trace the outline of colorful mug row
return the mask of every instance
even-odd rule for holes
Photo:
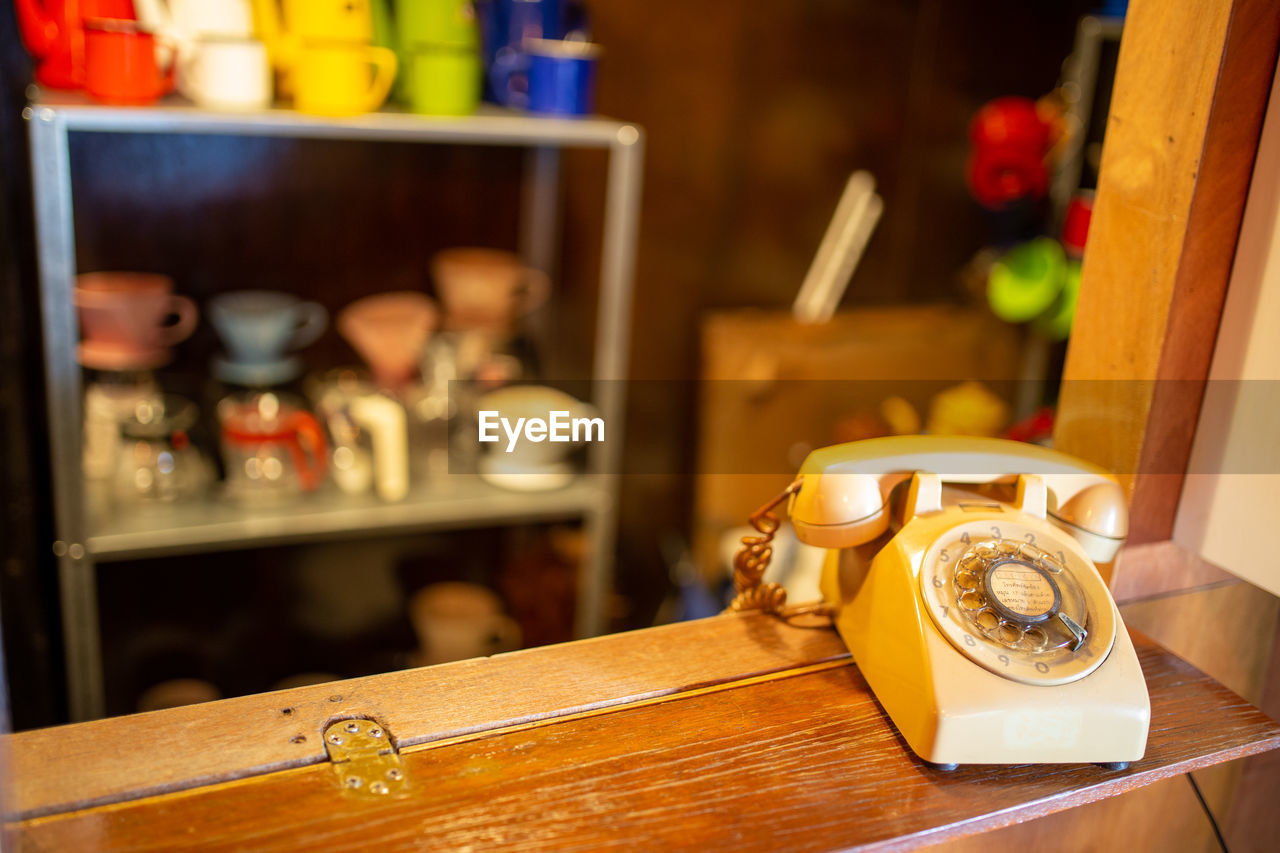
[[[476,110],[485,73],[474,10],[466,0],[397,3],[398,34],[387,35],[388,14],[382,4],[285,0],[282,13],[275,0],[229,0],[136,0],[138,18],[131,0],[86,0],[80,5],[54,0],[19,0],[18,11],[25,43],[38,61],[37,80],[54,88],[84,88],[94,99],[111,104],[149,104],[175,88],[204,108],[249,111],[269,107],[275,95],[290,98],[298,111],[329,116],[354,115],[380,109],[399,77],[397,94],[415,113],[465,115]],[[580,40],[524,37],[497,50],[487,76],[500,103],[544,113],[577,115],[591,112],[597,47]],[[553,35],[542,29],[530,35]]]

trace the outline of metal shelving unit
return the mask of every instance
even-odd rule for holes
[[[287,505],[246,508],[213,497],[153,507],[101,523],[90,521],[86,552],[98,563],[120,560],[367,536],[400,532],[491,526],[513,523],[583,517],[600,497],[601,485],[583,478],[566,488],[534,496],[497,490],[473,475],[459,475],[434,485],[417,485],[405,500],[388,504],[371,495],[353,497],[342,493],[330,484],[304,501]]]
[[[581,518],[587,531],[589,556],[581,569],[575,631],[580,637],[601,633],[612,571],[617,509],[617,471],[625,390],[626,363],[643,156],[643,132],[633,124],[600,118],[552,119],[488,109],[466,118],[431,118],[390,111],[343,119],[323,119],[281,109],[245,114],[207,112],[176,101],[140,108],[104,107],[70,94],[35,98],[23,115],[29,120],[51,449],[57,556],[72,719],[99,718],[104,711],[95,565],[114,560],[388,533]],[[212,499],[94,522],[87,517],[81,469],[81,370],[76,360],[77,320],[73,302],[76,261],[69,142],[71,132],[257,136],[527,147],[520,253],[536,268],[554,269],[558,214],[559,153],[562,148],[603,148],[609,154],[591,395],[609,426],[610,440],[590,449],[587,474],[567,490],[524,495],[495,489],[470,476],[451,477],[445,488],[418,487],[405,502],[391,505],[324,492],[296,505],[247,513]]]

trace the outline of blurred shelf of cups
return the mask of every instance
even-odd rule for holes
[[[375,112],[390,101],[411,112],[431,116],[473,115],[483,99],[534,113],[567,116],[589,115],[593,109],[595,66],[601,49],[590,41],[589,21],[581,4],[570,0],[169,0],[18,0],[16,7],[23,42],[37,63],[36,81],[52,90],[83,90],[96,102],[113,105],[150,105],[175,90],[200,107],[214,111],[253,112],[281,102],[304,114],[325,117],[355,116]]]
[[[566,488],[581,468],[570,461],[572,443],[536,445],[515,454],[481,453],[475,435],[478,409],[508,410],[512,416],[548,418],[552,408],[594,418],[595,409],[556,389],[539,385],[505,386],[537,375],[537,350],[523,329],[524,318],[549,298],[550,276],[525,264],[514,252],[465,246],[437,252],[430,270],[442,307],[421,291],[393,291],[359,297],[336,313],[336,329],[364,363],[308,372],[303,350],[327,330],[329,313],[323,306],[288,293],[264,290],[225,290],[207,301],[204,312],[222,346],[209,362],[209,375],[224,388],[205,420],[216,429],[217,441],[193,442],[200,414],[194,403],[164,390],[166,376],[156,373],[174,358],[174,347],[192,333],[200,313],[192,299],[176,294],[170,277],[151,273],[103,272],[78,275],[75,291],[81,338],[76,350],[80,365],[95,372],[85,388],[83,466],[92,523],[136,515],[158,525],[157,504],[228,501],[245,513],[306,502],[329,481],[352,499],[371,492],[384,502],[404,501],[414,485],[449,495],[453,477],[476,472],[491,485],[525,493]],[[222,483],[215,483],[206,455],[221,459]]]
[[[488,407],[516,418],[548,417],[554,408],[578,417],[597,417],[596,409],[549,385],[510,384],[536,374],[536,354],[523,337],[520,320],[549,295],[549,276],[525,265],[513,252],[463,247],[439,252],[432,269],[444,308],[420,291],[398,291],[362,296],[337,312],[336,329],[365,363],[307,372],[302,349],[316,340],[329,323],[322,305],[280,291],[224,291],[206,302],[205,311],[223,347],[209,362],[209,373],[224,391],[202,421],[195,403],[164,390],[173,347],[191,333],[199,313],[193,301],[173,293],[170,278],[150,273],[93,273],[78,275],[75,293],[80,322],[79,362],[93,371],[84,393],[83,470],[90,532],[89,552],[100,559],[165,554],[200,548],[224,549],[410,527],[462,526],[581,515],[601,496],[594,488],[545,502],[534,495],[570,487],[583,471],[574,442],[523,445],[516,453],[482,452],[476,436],[477,411]],[[529,494],[525,499],[502,499],[499,489]],[[221,459],[220,483],[211,462]],[[404,501],[402,512],[382,511]]]
[[[484,103],[441,83],[452,73],[480,91],[495,81],[466,70],[477,50],[486,69],[499,51],[521,54],[505,79],[509,92],[538,90],[536,52],[596,54],[594,48],[536,45],[531,40],[587,42],[585,24],[559,2],[315,3],[238,0],[142,0],[109,0],[80,4],[24,0],[17,4],[24,40],[37,60],[38,83],[28,107],[56,536],[71,711],[74,720],[101,716],[103,691],[97,593],[98,562],[432,530],[559,521],[582,522],[586,550],[574,618],[577,636],[598,634],[606,627],[617,507],[617,443],[576,450],[571,457],[526,460],[534,470],[496,473],[476,446],[461,457],[441,455],[483,394],[514,380],[539,379],[530,313],[577,311],[556,298],[561,148],[592,149],[605,153],[598,298],[583,327],[584,368],[573,395],[611,424],[622,420],[631,298],[643,157],[643,131],[630,123],[580,114],[583,104],[542,114]],[[421,279],[435,285],[409,297],[382,294],[363,304],[331,304],[333,329],[352,345],[363,365],[310,364],[303,350],[327,321],[303,288],[294,297],[226,286],[197,307],[168,276],[146,273],[79,276],[69,137],[79,133],[218,135],[514,147],[526,150],[515,251],[471,245],[440,253]],[[200,307],[223,346],[206,370],[221,384],[220,401],[176,384],[164,370],[200,318]],[[396,103],[369,113],[355,98],[379,87],[375,58],[389,55],[405,73],[387,93]],[[395,353],[378,300],[391,300],[406,328]],[[360,83],[326,102],[329,76],[347,76],[358,62]],[[309,113],[277,106],[280,85],[291,98],[315,96]],[[441,391],[461,378],[471,384],[464,406]],[[276,476],[270,488],[240,478],[254,471]],[[561,399],[547,386],[541,403]],[[262,17],[274,9],[276,30]]]

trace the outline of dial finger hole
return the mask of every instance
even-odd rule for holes
[[[963,557],[957,562],[957,572],[980,572],[983,567],[982,560],[976,556],[971,554]]]
[[[999,640],[1004,643],[1012,646],[1022,640],[1023,632],[1020,627],[1008,622],[1001,622],[998,627],[997,634]]]
[[[1041,552],[1036,561],[1041,567],[1055,574],[1062,572],[1064,568],[1063,563],[1055,557],[1047,553]]]
[[[985,601],[982,595],[976,592],[970,591],[963,594],[959,599],[960,606],[966,610],[974,612],[984,609],[985,605]]]
[[[999,551],[995,542],[987,540],[975,545],[974,552],[976,557],[981,560],[986,560],[993,559],[999,556]]]
[[[1048,645],[1049,639],[1047,634],[1043,629],[1038,626],[1032,626],[1023,631],[1023,641],[1032,651],[1039,651],[1044,649]]]
[[[981,578],[978,573],[970,571],[959,571],[955,577],[955,582],[958,588],[963,591],[977,591],[981,586]]]
[[[996,631],[999,627],[1000,621],[994,612],[988,609],[983,609],[974,616],[974,620],[978,626],[988,633]]]
[[[1023,543],[1018,546],[1017,553],[1018,557],[1030,563],[1035,563],[1042,553],[1040,549],[1028,543]]]

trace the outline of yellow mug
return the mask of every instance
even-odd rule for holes
[[[292,76],[295,109],[300,112],[325,116],[349,116],[375,111],[385,102],[395,77],[397,62],[394,52],[387,48],[367,45],[332,43],[304,44],[297,56]]]
[[[371,0],[283,0],[285,26],[291,35],[304,41],[333,41],[370,43],[373,39],[373,18]]]
[[[374,30],[371,0],[252,0],[254,29],[266,44],[271,62],[279,73],[277,92],[286,97],[294,92],[294,80],[299,54],[307,42],[337,42],[347,44],[368,44],[372,42]],[[212,0],[197,0],[203,4]]]

